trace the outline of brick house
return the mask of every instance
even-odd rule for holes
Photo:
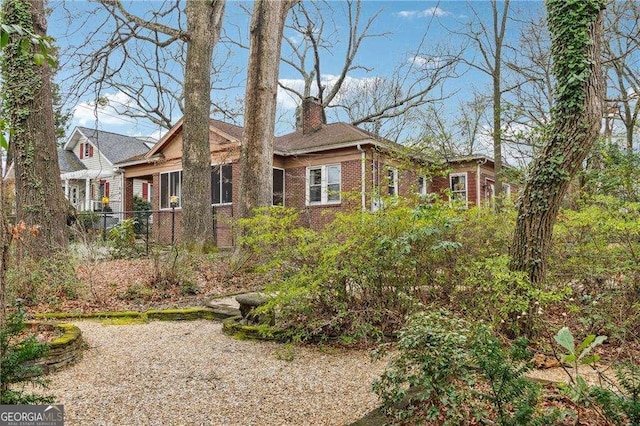
[[[445,176],[437,176],[432,179],[431,190],[436,193],[440,193],[444,197],[449,197],[470,206],[489,206],[493,201],[495,190],[495,165],[493,159],[482,155],[472,155],[447,160],[448,172]],[[512,183],[503,183],[503,194],[508,197],[515,195],[519,188]]]
[[[274,144],[273,173],[273,204],[298,208],[302,213],[301,218],[307,226],[317,229],[328,223],[336,212],[354,210],[375,210],[381,207],[384,197],[397,195],[407,197],[433,192],[432,184],[421,172],[421,162],[415,158],[407,160],[404,149],[398,144],[381,139],[355,126],[345,123],[325,124],[323,109],[314,98],[303,101],[301,129],[276,138]],[[179,230],[181,194],[182,146],[182,121],[179,121],[147,154],[116,164],[124,172],[125,186],[125,210],[131,210],[135,180],[151,181],[153,209],[161,211],[154,220],[154,228],[167,227],[170,215],[161,213],[172,211],[171,196],[175,196],[176,222]],[[209,128],[211,166],[213,219],[218,246],[232,246],[234,242],[230,224],[237,215],[239,178],[239,157],[243,131],[242,127],[212,119]],[[467,163],[461,162],[460,167],[467,167]]]

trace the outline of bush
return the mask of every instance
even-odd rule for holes
[[[47,303],[54,304],[58,301],[68,299],[75,299],[78,295],[81,285],[77,278],[75,270],[75,262],[67,255],[61,254],[53,257],[36,260],[29,258],[23,259],[20,263],[11,265],[7,272],[6,278],[7,298],[9,302],[14,302],[18,299],[22,299],[26,305],[36,305],[40,303]]]
[[[451,240],[455,221],[449,208],[438,204],[409,207],[399,200],[385,203],[385,208],[377,212],[359,212],[337,215],[334,221],[318,233],[297,226],[297,217],[294,213],[279,209],[272,209],[245,222],[250,232],[241,241],[258,257],[262,259],[273,283],[267,287],[267,292],[274,295],[261,309],[262,313],[293,338],[304,340],[313,340],[339,338],[346,342],[363,339],[379,339],[394,332],[404,324],[406,316],[417,309],[421,298],[435,297],[435,288],[450,288],[453,254],[460,245]]]
[[[422,312],[412,316],[400,333],[395,352],[386,370],[372,387],[380,398],[385,416],[394,423],[451,425],[466,424],[474,421],[492,419],[491,424],[509,426],[554,424],[562,414],[556,411],[547,411],[540,406],[541,389],[539,385],[528,380],[523,376],[531,367],[524,361],[531,357],[526,349],[527,343],[524,339],[516,340],[508,352],[490,329],[482,324],[473,326],[450,312],[434,310],[428,313]]]
[[[110,251],[112,256],[117,259],[120,258],[126,258],[135,256],[139,253],[135,241],[135,234],[134,229],[135,219],[125,219],[108,231],[108,238],[112,245]]]
[[[147,230],[146,226],[152,213],[152,203],[138,196],[134,196],[133,200],[134,220],[135,218],[133,230],[137,234],[145,234]]]
[[[32,335],[24,336],[25,322],[24,324],[25,314],[20,311],[9,315],[5,326],[0,329],[0,404],[48,404],[53,402],[53,397],[34,394],[25,392],[24,389],[16,389],[16,385],[30,384],[46,388],[48,382],[41,378],[42,372],[41,368],[33,365],[33,361],[45,355],[48,349],[48,345],[37,341],[36,337]]]

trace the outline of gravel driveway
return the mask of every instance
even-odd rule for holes
[[[384,366],[382,362],[372,364],[366,352],[300,347],[289,347],[269,342],[238,341],[223,334],[220,323],[208,321],[176,322],[151,322],[147,324],[118,326],[84,321],[77,323],[89,347],[80,363],[49,376],[52,382],[49,390],[65,408],[65,425],[328,425],[343,425],[355,421],[377,405],[377,398],[370,390],[372,381],[380,374]]]

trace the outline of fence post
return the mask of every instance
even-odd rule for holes
[[[149,223],[150,213],[149,211],[146,215],[146,231],[145,235],[146,251],[146,255],[148,258],[149,254]],[[159,216],[159,215],[160,214],[156,215]],[[160,218],[156,219],[159,220],[159,219]]]
[[[102,233],[103,241],[106,241],[106,237],[107,235],[106,231],[107,221],[107,215],[106,211],[103,211],[103,231]]]

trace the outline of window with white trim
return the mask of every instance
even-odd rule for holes
[[[285,174],[284,169],[278,168],[273,168],[272,195],[272,204],[275,206],[284,206]]]
[[[427,194],[427,178],[424,176],[420,176],[418,177],[417,188],[417,193],[422,196],[428,195]]]
[[[176,208],[177,207],[181,207],[181,203],[182,199],[181,194],[181,185],[182,171],[172,171],[174,172],[160,173],[160,209],[166,209],[171,208],[170,201],[172,196],[176,196],[178,201]]]
[[[511,193],[511,185],[507,183],[502,183],[502,191],[504,196],[506,197],[510,197]]]
[[[394,196],[398,195],[398,169],[389,167],[387,170],[387,195]]]
[[[227,204],[232,203],[232,164],[222,164],[218,165],[212,166],[211,173],[211,201],[213,205]]]
[[[457,201],[466,203],[468,202],[467,181],[467,173],[455,173],[450,175],[450,183],[451,197],[452,201]]]
[[[334,164],[332,165],[326,165],[307,168],[307,175],[306,196],[307,204],[311,205],[316,204],[329,204],[340,203],[341,199],[341,164]]]

